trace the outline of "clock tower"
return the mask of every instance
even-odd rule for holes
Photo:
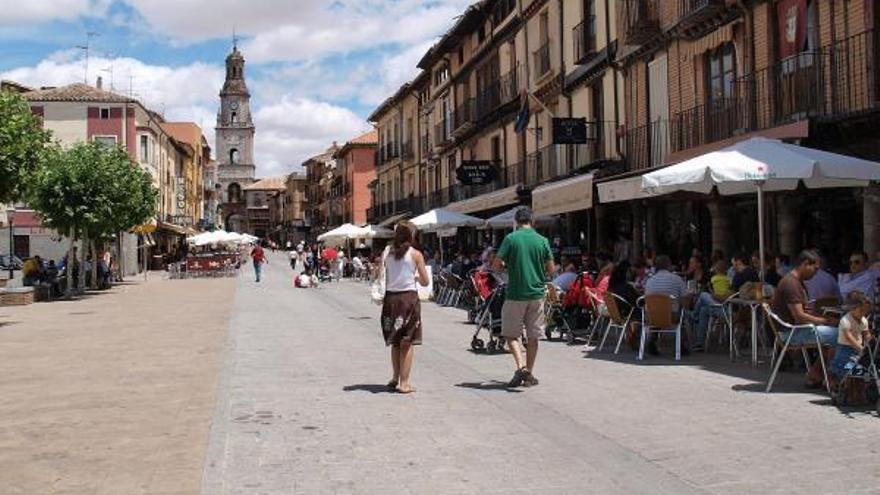
[[[246,85],[244,73],[245,59],[234,43],[232,52],[227,56],[225,82],[219,94],[220,103],[215,130],[216,140],[217,181],[220,188],[219,222],[227,231],[248,232],[247,210],[244,191],[245,187],[255,182],[254,145],[255,126],[253,122],[249,103],[250,94]]]

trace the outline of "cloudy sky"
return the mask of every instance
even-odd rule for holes
[[[212,145],[219,91],[224,77],[223,61],[231,46],[233,27],[247,62],[247,76],[257,130],[257,173],[261,176],[278,175],[296,168],[306,157],[321,152],[334,140],[342,142],[370,128],[364,119],[385,98],[417,73],[416,62],[473,0],[0,0],[0,77],[33,86],[54,86],[83,81],[86,73],[85,52],[81,47],[91,40],[87,79],[92,85],[99,75],[118,92],[132,91],[144,103],[172,120],[190,120],[200,124]]]

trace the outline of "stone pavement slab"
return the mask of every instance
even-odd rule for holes
[[[617,357],[591,354],[558,342],[543,342],[535,373],[542,381],[539,387],[508,392],[503,385],[512,373],[512,359],[507,355],[485,356],[467,350],[474,327],[462,324],[463,312],[424,303],[425,344],[417,349],[414,382],[420,391],[410,397],[382,391],[390,374],[387,351],[380,339],[377,307],[370,303],[366,285],[344,281],[308,291],[291,288],[292,272],[280,261],[269,265],[264,283],[256,284],[248,277],[240,278],[223,375],[202,490],[206,494],[340,493],[789,493],[839,493],[842,480],[851,478],[853,462],[864,466],[847,490],[874,490],[880,481],[880,471],[874,469],[880,420],[868,413],[842,414],[820,394],[804,393],[794,372],[785,376],[777,394],[759,393],[768,370],[727,363],[719,356],[695,357],[679,363],[659,358],[637,363],[630,352]]]
[[[0,308],[0,491],[3,495],[82,494],[187,494],[198,493],[224,345],[226,341],[234,286],[232,279],[166,280],[156,274],[148,281],[132,279],[130,283],[77,300]]]

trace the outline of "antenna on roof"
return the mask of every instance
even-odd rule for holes
[[[86,41],[85,45],[77,45],[74,47],[79,49],[84,50],[85,54],[84,73],[84,83],[88,85],[88,75],[89,55],[91,43],[91,39],[94,37],[100,36],[100,33],[92,31],[86,32]]]
[[[232,31],[233,51],[237,50],[237,44],[238,38],[236,34],[236,28],[234,24],[233,27]]]

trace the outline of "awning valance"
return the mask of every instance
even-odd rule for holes
[[[552,215],[592,208],[592,186],[593,174],[587,174],[537,187],[532,193],[532,204],[535,216]]]
[[[517,191],[519,186],[515,185],[471,198],[449,204],[444,208],[461,213],[468,213],[484,211],[517,203],[518,199]]]
[[[635,176],[597,184],[600,203],[607,203],[633,200],[651,197],[656,195],[642,191],[642,175]]]
[[[179,235],[185,236],[189,234],[188,230],[185,227],[169,223],[163,222],[159,222],[158,226],[158,230],[164,231]]]

